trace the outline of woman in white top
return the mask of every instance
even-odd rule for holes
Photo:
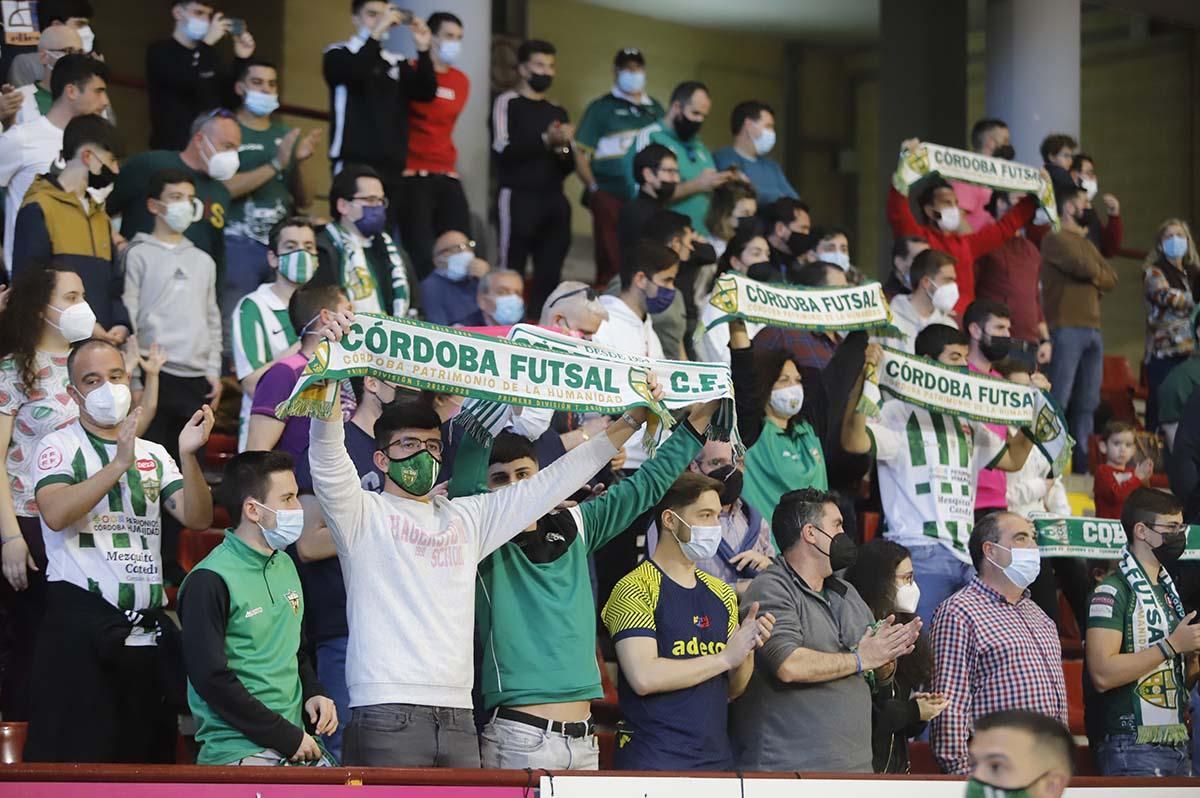
[[[1034,448],[1021,470],[1007,474],[1006,498],[1009,511],[1026,517],[1036,513],[1049,513],[1061,516],[1070,516],[1072,512],[1061,477],[1050,478],[1051,464],[1040,450]],[[1049,391],[1049,384],[1043,375],[1035,372],[1032,364],[1023,360],[1005,359],[992,366],[1009,381],[1028,386],[1035,386]]]
[[[709,300],[716,278],[728,272],[736,272],[756,280],[769,271],[770,248],[767,240],[755,230],[744,230],[733,237],[719,261],[714,277],[705,284],[703,297],[699,304],[699,328],[704,329],[713,321],[724,313],[710,304]],[[722,324],[706,332],[696,341],[696,354],[699,361],[730,363],[728,325]],[[747,333],[752,338],[762,329],[762,325],[746,323]]]

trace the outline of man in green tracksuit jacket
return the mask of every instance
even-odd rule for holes
[[[184,656],[188,677],[188,702],[198,725],[196,737],[201,744],[199,764],[273,765],[285,761],[328,763],[317,742],[305,729],[305,713],[318,735],[337,730],[336,706],[323,692],[302,645],[303,599],[298,571],[284,549],[298,538],[304,523],[291,457],[285,453],[257,451],[239,454],[226,465],[222,483],[223,503],[238,527],[226,531],[224,541],[197,565],[184,582],[179,596]]]
[[[603,695],[596,659],[595,608],[586,558],[630,527],[637,517],[655,505],[699,452],[718,402],[693,406],[688,417],[633,476],[611,486],[602,497],[547,515],[480,563],[476,585],[476,620],[483,649],[482,686],[484,706],[489,718],[481,737],[482,764],[486,768],[598,769],[598,751],[590,718],[590,701]],[[456,460],[450,495],[496,490],[532,476],[540,470],[535,451],[527,438],[501,432],[493,447],[483,447],[464,434]]]

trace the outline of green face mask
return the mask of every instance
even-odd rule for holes
[[[1024,788],[1014,789],[1007,789],[989,784],[975,778],[969,779],[966,790],[965,798],[1030,798],[1030,791],[1045,775],[1044,773]]]
[[[423,449],[417,453],[401,459],[389,459],[388,476],[396,485],[413,496],[423,496],[429,493],[433,488],[440,469],[440,462],[427,450]]]
[[[312,277],[316,268],[316,257],[305,250],[298,250],[284,254],[278,255],[279,271],[287,280],[299,285],[305,285]]]

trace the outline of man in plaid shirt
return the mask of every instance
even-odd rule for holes
[[[1062,669],[1062,653],[1055,625],[1030,598],[1027,588],[1039,571],[1035,530],[1028,520],[1013,513],[996,513],[983,518],[970,534],[969,549],[978,576],[940,605],[933,619],[932,634],[935,662],[933,691],[948,696],[948,708],[932,722],[931,737],[933,755],[946,773],[961,774],[969,773],[968,743],[976,719],[995,711],[1024,708],[1057,719],[1065,726],[1068,720],[1067,695]]]

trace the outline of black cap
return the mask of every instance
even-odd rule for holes
[[[614,66],[619,68],[629,63],[634,62],[644,67],[645,65],[645,59],[640,49],[632,47],[628,47],[622,49],[617,52],[614,58]]]

